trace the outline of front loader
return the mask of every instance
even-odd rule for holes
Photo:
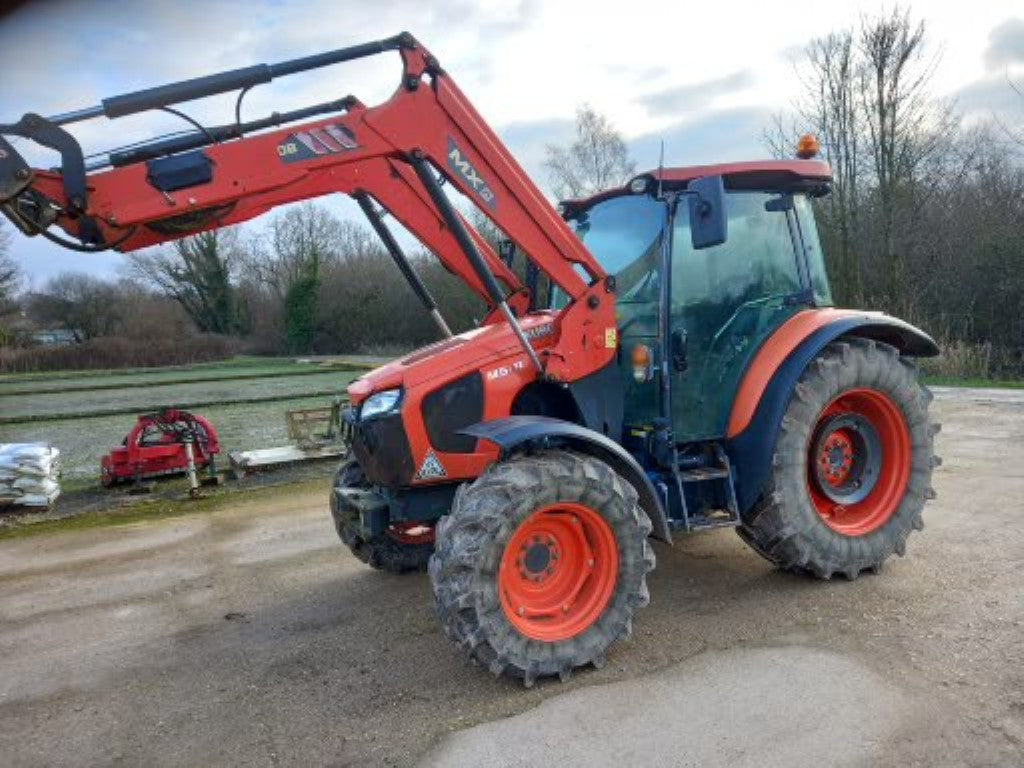
[[[282,204],[337,192],[353,195],[439,329],[440,341],[362,376],[348,387],[351,406],[342,416],[351,453],[337,473],[329,505],[339,536],[357,557],[374,567],[395,572],[429,570],[439,618],[448,636],[497,676],[568,678],[577,667],[603,664],[611,645],[630,634],[634,611],[649,602],[646,578],[655,561],[650,539],[670,543],[677,533],[729,527],[778,568],[826,579],[877,570],[920,527],[935,458],[928,392],[919,382],[912,360],[939,352],[926,333],[882,313],[834,308],[813,213],[813,200],[829,193],[830,169],[806,150],[799,159],[660,169],[638,175],[623,186],[553,208],[439,64],[417,40],[405,33],[384,40],[273,65],[259,65],[106,99],[98,106],[49,118],[32,115],[0,128],[0,135],[26,137],[61,153],[58,170],[33,169],[0,137],[0,208],[24,234],[43,236],[77,250],[129,251],[251,218]],[[111,119],[223,92],[245,92],[276,77],[386,52],[397,51],[403,66],[398,88],[388,101],[369,107],[352,96],[257,120],[212,126],[116,151],[87,167],[78,143],[62,126],[104,116]],[[488,305],[479,327],[454,336],[381,214],[391,214]],[[497,254],[450,200],[446,185],[459,191],[510,238]],[[509,266],[513,254],[527,259],[526,281]]]

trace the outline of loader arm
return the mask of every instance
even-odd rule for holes
[[[352,151],[322,154],[300,164],[282,162],[279,146],[292,146],[295,135],[331,137],[324,130],[327,125],[337,130],[356,124],[367,109],[352,98],[347,101],[347,123],[337,117],[202,148],[214,176],[210,182],[171,191],[157,189],[152,183],[147,153],[136,150],[116,159],[120,166],[86,175],[87,208],[78,216],[70,206],[62,172],[31,170],[33,183],[28,187],[61,209],[54,223],[76,238],[98,240],[121,252],[130,252],[207,230],[245,222],[281,205],[337,192],[350,195],[360,190],[368,192],[445,264],[490,305],[491,300],[476,274],[471,270],[429,198],[411,170],[401,171],[378,143]],[[475,240],[489,267],[511,294],[523,290],[517,276],[501,261],[482,237]],[[328,145],[314,145],[325,151]],[[343,147],[335,141],[330,147]],[[88,221],[88,234],[82,227]]]
[[[441,184],[457,188],[572,300],[556,317],[560,341],[544,353],[544,376],[571,382],[607,364],[615,350],[614,285],[432,55],[407,32],[393,38],[281,64],[250,67],[104,100],[100,106],[48,119],[28,114],[17,124],[0,126],[0,134],[31,138],[62,153],[61,170],[30,169],[12,147],[0,137],[0,207],[25,234],[45,233],[54,224],[87,245],[129,252],[214,228],[240,223],[281,205],[337,192],[373,197],[493,309],[499,308],[518,334],[529,357],[539,362],[515,321],[530,301],[517,277],[446,199]],[[282,75],[388,51],[397,49],[404,65],[399,89],[385,102],[368,108],[353,97],[249,123],[215,127],[112,154],[108,166],[85,173],[80,147],[60,125],[101,116],[111,119],[213,94],[248,88]],[[282,124],[295,116],[326,113],[330,116],[248,135],[246,128]],[[501,320],[494,311],[487,322]]]

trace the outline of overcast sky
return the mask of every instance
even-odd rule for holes
[[[111,95],[230,68],[296,57],[410,31],[429,47],[540,184],[546,186],[540,165],[546,143],[563,143],[570,137],[575,106],[588,101],[624,133],[641,168],[656,167],[659,141],[666,141],[666,165],[681,165],[764,157],[762,133],[771,115],[785,108],[800,91],[793,64],[808,40],[855,23],[861,14],[879,12],[880,2],[769,2],[718,0],[714,3],[572,0],[210,0],[34,0],[0,17],[0,122],[14,121],[26,111],[52,114],[92,105]],[[1007,0],[974,0],[969,3],[919,0],[913,10],[926,20],[932,45],[943,53],[932,84],[937,95],[956,99],[968,120],[998,115],[1010,125],[1024,125],[1024,107],[1006,83],[1007,76],[1024,81],[1024,6]],[[354,93],[367,103],[387,97],[397,85],[397,58],[385,56],[284,79],[256,89],[247,97],[245,113],[249,119]],[[114,275],[124,258],[116,254],[82,255],[18,236],[12,249],[35,287],[58,272],[72,269]],[[171,117],[146,115],[111,121],[101,118],[71,128],[89,152],[185,126]],[[230,121],[234,97],[219,97],[187,105],[189,113],[216,124]],[[344,216],[353,213],[351,203],[331,202]]]

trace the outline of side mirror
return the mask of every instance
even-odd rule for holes
[[[697,250],[720,245],[726,241],[728,220],[723,177],[713,176],[694,180],[688,184],[686,192],[688,198],[691,239],[693,248]]]

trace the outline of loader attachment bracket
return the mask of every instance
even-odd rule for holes
[[[82,149],[77,140],[72,135],[53,123],[37,114],[27,113],[17,123],[0,125],[0,136],[17,136],[31,140],[38,144],[54,150],[60,154],[63,185],[68,207],[71,213],[80,214],[87,208],[86,171]],[[0,202],[7,202],[21,192],[31,181],[32,172],[18,152],[6,141],[0,138],[0,149],[6,156],[0,158]]]
[[[32,174],[31,170],[20,154],[0,135],[0,201],[10,201],[28,187],[31,182]]]

